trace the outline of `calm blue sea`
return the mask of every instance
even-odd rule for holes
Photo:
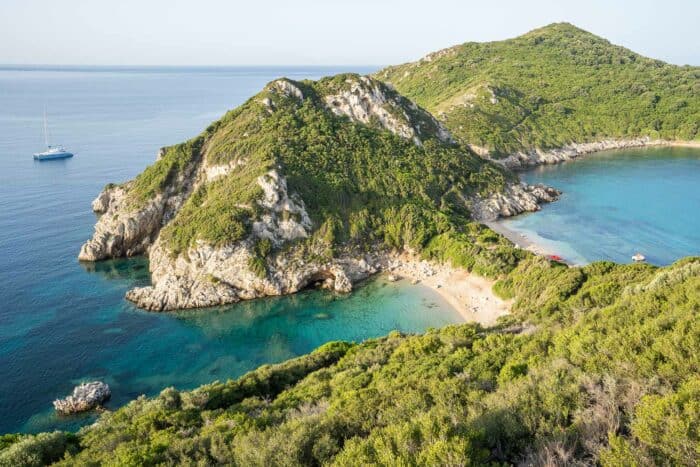
[[[191,138],[227,110],[238,105],[275,77],[314,78],[344,71],[371,72],[361,68],[248,68],[214,69],[36,68],[0,67],[0,433],[75,428],[92,420],[94,416],[57,418],[52,412],[51,401],[70,392],[75,384],[93,377],[108,382],[114,394],[109,406],[114,408],[141,394],[155,394],[169,385],[187,389],[214,380],[237,376],[264,363],[276,362],[307,352],[330,340],[360,340],[385,334],[394,329],[415,332],[460,321],[457,313],[432,291],[400,282],[371,281],[349,297],[311,290],[293,297],[269,299],[210,310],[155,314],[137,310],[122,298],[127,288],[148,283],[148,264],[142,259],[111,261],[82,266],[76,259],[81,243],[91,236],[94,220],[89,204],[106,183],[130,179],[152,162],[159,147]],[[45,104],[48,111],[52,142],[65,145],[77,155],[66,161],[34,162],[31,155],[43,147],[42,115]]]
[[[502,221],[505,226],[522,234],[572,262],[582,264],[602,259],[628,263],[636,252],[641,252],[652,264],[667,265],[684,256],[700,255],[700,149],[660,147],[610,151],[589,155],[582,159],[553,166],[545,166],[523,173],[522,178],[530,183],[543,183],[564,190],[560,201],[543,206],[541,211]]]

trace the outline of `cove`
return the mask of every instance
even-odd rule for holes
[[[96,418],[96,413],[66,417],[56,415],[51,407],[51,399],[69,393],[75,384],[90,379],[99,379],[110,384],[113,396],[105,407],[112,410],[143,394],[154,395],[169,386],[190,389],[209,382],[237,377],[261,365],[278,362],[304,354],[331,340],[359,341],[384,335],[392,331],[417,332],[462,321],[458,313],[431,289],[404,281],[390,282],[380,276],[364,282],[351,294],[341,294],[320,290],[306,290],[296,295],[255,300],[222,307],[166,313],[152,313],[136,309],[116,293],[106,305],[90,311],[62,309],[60,313],[46,317],[41,348],[37,350],[31,336],[13,350],[9,367],[2,371],[11,378],[0,382],[3,395],[3,431],[37,432],[55,429],[74,430]],[[100,289],[121,292],[126,288],[148,282],[147,260],[138,259],[109,261],[82,266],[104,284]],[[12,391],[10,385],[23,388],[20,392]]]
[[[102,379],[111,385],[113,397],[108,406],[111,410],[142,394],[153,395],[170,385],[186,390],[218,379],[234,378],[251,369],[308,352],[330,340],[359,341],[393,331],[416,332],[461,321],[460,316],[432,290],[402,282],[388,284],[380,278],[365,283],[349,296],[311,290],[292,297],[276,298],[212,309],[158,314],[138,310],[123,298],[128,288],[149,284],[148,261],[138,258],[85,265],[76,261],[80,246],[91,235],[95,220],[89,205],[108,181],[131,179],[153,161],[160,146],[186,140],[280,75],[295,79],[316,78],[345,71],[371,72],[366,68],[316,68],[128,69],[0,69],[0,433],[73,430],[94,420],[95,416],[60,417],[54,416],[51,400],[67,395],[81,380]],[[70,146],[76,154],[75,158],[36,164],[30,155],[42,145],[42,109],[48,106],[53,140]]]
[[[700,255],[700,149],[681,147],[652,147],[600,152],[557,165],[543,166],[521,173],[521,178],[528,183],[542,183],[563,190],[563,195],[559,201],[543,206],[540,211],[500,221],[503,226],[520,234],[549,252],[555,253],[576,264],[584,264],[598,260],[609,260],[628,264],[633,254],[640,251],[651,264],[667,265],[684,256]]]

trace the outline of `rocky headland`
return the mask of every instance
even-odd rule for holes
[[[541,204],[553,202],[557,200],[561,194],[559,190],[542,184],[532,185],[524,183],[515,183],[507,186],[501,191],[495,192],[486,197],[476,197],[471,200],[470,207],[473,216],[481,222],[493,221],[502,218],[511,217],[526,212],[533,212],[539,210]]]
[[[161,149],[155,163],[134,180],[118,185],[109,184],[91,205],[99,217],[93,237],[82,246],[78,259],[88,261],[143,254],[149,255],[152,285],[129,290],[126,297],[140,307],[155,311],[211,306],[274,295],[292,294],[308,286],[319,286],[349,293],[354,284],[387,267],[388,250],[401,250],[413,234],[393,245],[372,238],[368,223],[380,232],[388,229],[386,215],[396,216],[406,201],[395,194],[381,195],[378,191],[392,192],[402,170],[397,153],[417,153],[401,162],[410,169],[432,156],[441,165],[449,157],[462,167],[430,168],[442,181],[443,199],[461,205],[454,210],[469,210],[473,219],[486,220],[538,209],[539,203],[553,201],[559,193],[546,187],[525,185],[492,163],[483,160],[455,142],[447,129],[427,112],[375,79],[354,75],[343,75],[313,83],[280,79],[272,82],[258,95],[210,126],[202,135],[183,144]],[[323,172],[300,174],[299,166],[307,163],[310,153],[302,159],[284,155],[271,157],[269,152],[297,150],[287,139],[298,138],[298,133],[278,133],[274,125],[285,125],[290,118],[303,119],[303,112],[315,112],[316,117],[294,131],[303,131],[319,122],[338,127],[326,136],[305,136],[304,147],[326,138],[336,139],[325,151],[332,152],[344,144],[337,129],[347,132],[346,139],[364,133],[358,144],[390,145],[384,157],[379,150],[367,150],[368,161],[354,161],[355,154],[340,153]],[[347,186],[348,193],[359,192],[369,205],[374,194],[385,206],[370,213],[360,204],[351,213],[330,214],[339,208],[333,203],[318,202],[317,196],[335,197],[333,188],[325,195],[312,190],[303,193],[306,184],[324,188],[329,171],[339,177],[364,177],[371,186]],[[436,191],[435,181],[409,182],[415,197],[434,204],[436,195],[425,196],[425,189]],[[470,179],[481,172],[490,174],[477,186]],[[278,150],[269,151],[272,137],[283,141]],[[419,216],[432,216],[443,208],[435,205]],[[367,232],[361,235],[353,232],[356,224]],[[400,220],[396,228],[401,229],[406,220]],[[324,132],[325,127],[307,131]]]

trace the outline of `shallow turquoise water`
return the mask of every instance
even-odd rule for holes
[[[186,389],[208,382],[235,377],[266,363],[278,362],[306,353],[330,340],[362,341],[367,338],[382,336],[393,330],[416,332],[461,321],[459,315],[438,295],[428,288],[412,285],[406,281],[391,283],[380,277],[362,284],[353,294],[343,295],[309,289],[294,296],[264,299],[211,309],[158,314],[136,310],[118,296],[112,298],[113,305],[100,308],[93,313],[78,313],[59,325],[54,319],[45,324],[60,335],[50,348],[14,352],[14,363],[23,370],[22,384],[49,384],[42,391],[32,390],[39,399],[35,405],[39,411],[20,427],[24,431],[36,431],[58,427],[72,429],[92,420],[94,416],[78,417],[57,417],[47,404],[53,394],[66,393],[75,384],[87,378],[99,378],[110,385],[114,396],[106,407],[116,407],[142,394],[154,394],[169,386]],[[147,280],[144,261],[121,260],[98,263],[93,273],[104,288],[120,289],[125,285]],[[44,372],[50,372],[51,380],[47,383]],[[47,351],[52,353],[47,363]]]
[[[553,166],[544,166],[522,173],[521,177],[529,183],[543,183],[561,189],[564,193],[559,201],[544,206],[541,211],[502,221],[505,226],[522,234],[572,262],[580,264],[598,260],[610,260],[627,263],[635,252],[642,252],[652,264],[665,265],[685,256],[700,255],[700,149],[659,147],[611,151],[588,155],[582,159]]]
[[[90,421],[93,416],[58,418],[51,413],[51,400],[68,394],[76,383],[91,378],[105,379],[113,388],[113,398],[109,406],[116,407],[141,394],[155,394],[168,385],[187,389],[213,380],[235,377],[264,363],[276,362],[307,352],[330,340],[358,340],[383,335],[394,329],[415,332],[460,321],[459,316],[433,291],[403,283],[370,282],[349,297],[311,290],[295,296],[251,302],[218,309],[159,315],[138,310],[123,299],[126,289],[149,282],[145,260],[120,260],[81,266],[76,259],[81,244],[91,235],[95,219],[89,205],[106,183],[130,179],[153,161],[159,147],[192,137],[225,112],[260,90],[265,83],[279,76],[302,79],[349,71],[369,72],[369,69],[316,68],[152,69],[36,69],[28,71],[0,68],[0,432],[72,429]],[[38,163],[30,155],[42,147],[42,110],[47,103],[54,142],[64,144],[77,154],[73,159]]]

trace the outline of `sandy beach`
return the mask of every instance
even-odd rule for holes
[[[505,237],[518,247],[529,251],[538,255],[550,255],[555,253],[546,249],[542,245],[538,245],[528,238],[506,227],[501,223],[493,221],[494,222],[484,222],[484,224],[494,231]]]
[[[530,238],[510,229],[501,223],[496,221],[497,222],[484,222],[489,228],[510,240],[515,245],[519,248],[529,251],[537,255],[544,256],[548,256],[555,255],[559,256],[563,253],[550,249],[543,245],[533,242]],[[574,260],[573,258],[564,258],[558,260],[570,266],[579,266],[585,264]]]
[[[511,301],[505,301],[496,296],[492,291],[494,281],[471,274],[465,270],[426,261],[414,256],[406,254],[390,258],[385,270],[391,279],[407,279],[421,285],[429,287],[434,290],[459,312],[466,322],[477,322],[486,326],[493,325],[499,317],[509,313]]]

